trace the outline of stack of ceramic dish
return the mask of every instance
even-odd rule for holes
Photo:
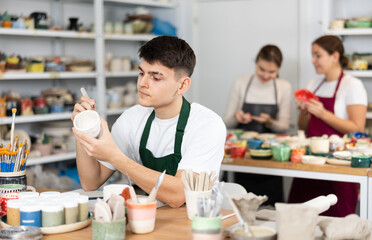
[[[333,157],[328,157],[326,160],[327,163],[329,164],[340,165],[349,166],[351,165],[351,161],[352,153],[349,151],[338,151],[333,153]]]
[[[265,148],[262,146],[264,141],[260,139],[250,139],[252,140],[248,140],[248,144],[251,158],[254,159],[260,159],[262,160],[271,159],[272,155],[272,149],[270,148]]]

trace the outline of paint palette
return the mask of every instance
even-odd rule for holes
[[[294,94],[296,99],[301,102],[307,102],[313,99],[318,100],[319,100],[318,97],[317,97],[310,91],[306,89],[299,89],[297,90],[296,90]]]

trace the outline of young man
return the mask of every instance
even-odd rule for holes
[[[190,46],[183,40],[176,37],[161,36],[153,39],[140,48],[139,55],[142,60],[139,67],[139,74],[137,84],[139,99],[139,105],[134,106],[124,112],[117,120],[113,126],[110,134],[106,121],[101,118],[102,124],[102,136],[98,139],[92,138],[73,128],[77,141],[77,164],[79,175],[83,189],[88,190],[94,190],[99,187],[117,170],[124,174],[128,174],[133,182],[146,192],[149,193],[154,186],[160,173],[166,169],[166,174],[157,194],[157,198],[173,207],[180,207],[185,201],[184,186],[180,176],[185,169],[191,169],[195,172],[210,171],[215,170],[218,174],[223,157],[226,129],[222,119],[212,111],[196,103],[189,103],[183,96],[190,87],[191,78],[195,65],[195,55]],[[72,119],[80,112],[95,106],[94,100],[82,97],[82,104],[76,104],[72,115]]]

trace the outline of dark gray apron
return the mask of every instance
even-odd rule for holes
[[[282,177],[278,176],[274,176],[255,174],[239,173],[235,173],[235,182],[236,182],[244,186],[248,192],[252,192],[257,195],[267,195],[269,200],[262,205],[270,205],[274,206],[275,202],[284,202],[283,191]],[[244,97],[244,101],[242,109],[245,113],[249,112],[252,116],[258,116],[262,113],[266,113],[270,115],[274,120],[276,117],[278,112],[276,79],[273,80],[274,84],[275,104],[253,104],[245,102],[250,86],[253,80],[255,75],[252,75],[247,86]],[[265,125],[252,120],[249,124],[239,124],[237,128],[247,131],[255,131],[261,133],[272,133],[273,131],[265,126]]]
[[[245,100],[247,96],[250,87],[255,75],[252,75],[247,86],[243,100],[243,104],[242,111],[245,113],[249,113],[253,116],[258,116],[262,113],[264,113],[268,114],[274,119],[276,118],[278,111],[277,98],[277,94],[276,79],[272,80],[274,81],[274,84],[275,104],[258,104],[246,103]],[[262,124],[255,121],[251,121],[250,123],[246,124],[242,124],[240,123],[237,128],[239,129],[243,129],[245,131],[255,131],[261,133],[270,133],[273,131],[265,126],[265,124]]]

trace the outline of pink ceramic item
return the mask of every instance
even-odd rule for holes
[[[157,204],[156,200],[147,204],[147,197],[139,197],[138,200],[139,203],[134,203],[133,200],[127,200],[126,204],[127,206],[128,220],[131,231],[134,233],[140,234],[152,232],[154,230],[156,215],[156,208]]]

